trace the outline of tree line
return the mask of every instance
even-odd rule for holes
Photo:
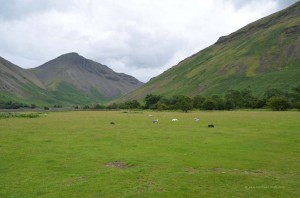
[[[12,101],[0,101],[0,109],[12,109],[27,108],[36,108],[36,105],[34,104],[29,105],[24,103]]]
[[[278,110],[283,111],[292,108],[300,109],[300,84],[289,91],[284,91],[277,89],[270,89],[265,92],[262,97],[258,97],[253,94],[250,88],[248,88],[241,90],[229,90],[223,95],[215,95],[209,96],[197,95],[192,98],[184,95],[175,95],[170,97],[154,94],[147,94],[142,103],[136,100],[131,100],[121,103],[114,103],[106,105],[101,104],[85,105],[81,107],[75,105],[73,109],[94,109],[98,110],[131,109],[140,109],[163,110],[181,110],[185,112],[193,109],[208,110],[221,110],[244,109],[254,109],[269,108],[273,110]],[[7,101],[0,101],[0,109],[8,109],[31,108],[33,109],[37,107],[35,104],[24,104],[19,102]],[[62,105],[55,104],[52,108],[62,108]],[[49,107],[44,107],[45,110],[49,110]]]
[[[13,101],[9,100],[10,101],[0,101],[0,109],[18,109],[22,108],[33,109],[40,108],[35,104],[28,104],[20,102]],[[56,104],[51,107],[53,108],[62,108],[62,105]],[[49,107],[46,106],[42,108],[45,110],[49,110]]]
[[[193,109],[208,110],[222,110],[245,109],[254,109],[269,108],[273,110],[283,111],[291,108],[295,108],[300,109],[300,85],[295,87],[290,91],[285,92],[278,89],[270,89],[266,91],[262,97],[258,97],[253,94],[250,88],[247,88],[240,91],[238,90],[229,90],[223,95],[216,95],[208,96],[198,95],[191,98],[187,96],[183,95],[175,95],[171,97],[166,97],[161,95],[153,94],[149,94],[143,99],[144,103],[142,104],[136,100],[129,100],[125,102],[121,103],[114,103],[107,105],[103,105],[97,104],[93,106],[84,106],[83,109],[140,109],[163,110],[181,110],[185,112]]]

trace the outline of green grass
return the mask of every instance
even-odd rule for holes
[[[177,112],[128,112],[80,111],[78,112],[54,112],[47,115],[33,119],[27,118],[18,118],[0,119],[0,197],[300,197],[299,167],[300,161],[300,112],[239,111],[223,112],[216,111],[183,113]],[[159,124],[152,124],[151,120],[159,118]],[[213,123],[216,128],[208,128],[207,123]],[[193,117],[199,117],[201,122],[195,122]],[[179,122],[171,122],[171,118],[177,118]],[[153,113],[153,118],[147,115]],[[109,123],[115,121],[115,126]]]

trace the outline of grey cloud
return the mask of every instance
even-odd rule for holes
[[[112,34],[111,38],[99,42],[94,45],[93,49],[97,49],[96,52],[101,55],[96,59],[106,64],[108,64],[113,60],[122,64],[123,65],[127,65],[133,69],[152,68],[158,68],[167,63],[169,59],[173,56],[175,52],[181,49],[184,45],[184,41],[183,39],[162,30],[160,31],[153,30],[149,28],[145,28],[142,26],[131,26],[126,28],[122,31],[117,31]]]
[[[236,8],[240,8],[254,1],[255,0],[232,0],[233,3]]]
[[[282,9],[291,5],[297,2],[299,0],[262,0],[259,2],[263,7],[263,2],[271,2],[269,1],[276,3],[278,8],[281,9]],[[232,1],[234,5],[237,9],[241,8],[249,4],[253,3],[257,3],[257,0],[232,0]]]
[[[284,8],[289,6],[299,1],[297,0],[277,0],[276,2],[278,3],[279,7],[280,8]]]
[[[239,0],[208,0],[204,1],[196,0],[169,0],[159,1],[145,0],[16,0],[0,0],[0,44],[0,55],[22,67],[33,67],[41,64],[64,53],[75,51],[88,58],[107,65],[116,71],[133,75],[144,82],[157,75],[185,58],[215,42],[218,37],[232,32],[252,21],[267,15],[276,10],[276,5],[270,0],[261,0],[260,2],[252,0],[247,1]],[[249,4],[256,5],[256,13],[249,8],[240,10],[237,9]],[[275,1],[282,7],[296,1]],[[237,10],[231,10],[233,5]]]
[[[19,19],[25,16],[30,15],[31,15],[38,12],[42,12],[53,9],[61,10],[69,8],[68,7],[68,2],[71,3],[68,1],[56,0],[42,0],[38,1],[34,0],[0,0],[0,18],[3,20],[10,20]]]

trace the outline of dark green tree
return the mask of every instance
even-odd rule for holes
[[[105,109],[105,106],[100,104],[96,104],[94,107],[94,109]]]
[[[228,101],[229,100],[233,102],[235,108],[243,107],[242,106],[243,102],[241,92],[237,90],[228,90],[225,95],[225,101]]]
[[[155,108],[160,111],[167,110],[168,109],[168,105],[164,102],[162,101],[158,101],[160,102],[156,103],[156,107]]]
[[[188,111],[193,109],[193,104],[191,98],[190,98],[186,96],[182,96],[184,97],[179,97],[181,98],[177,101],[176,106],[184,112],[188,112]]]
[[[119,105],[116,103],[112,103],[106,106],[108,107],[105,108],[110,109],[119,109]]]
[[[168,98],[164,96],[162,96],[158,102],[157,101],[156,108],[159,110],[171,110],[175,108],[173,107],[175,106],[171,105],[171,100]]]
[[[225,103],[224,107],[226,110],[230,110],[234,109],[234,105],[233,101],[229,100],[226,100]]]
[[[193,107],[197,109],[201,109],[203,104],[206,99],[204,96],[198,95],[199,96],[195,96],[193,99]]]
[[[297,86],[293,88],[292,87],[292,91],[290,95],[292,104],[292,107],[300,109],[300,85]]]
[[[287,98],[282,96],[274,96],[268,100],[267,103],[268,107],[272,109],[273,110],[279,111],[283,111],[287,110],[290,106],[290,104]]]
[[[206,99],[202,106],[202,109],[207,110],[214,110],[216,106],[213,100],[209,98],[207,99]]]
[[[220,110],[224,110],[225,108],[225,102],[222,96],[218,95],[213,95],[212,97],[211,95],[211,100],[213,101],[215,105],[215,109]]]
[[[242,103],[241,107],[252,108],[254,107],[252,106],[255,106],[256,99],[252,94],[252,92],[250,88],[246,88],[242,90],[241,90],[240,94],[241,92]]]
[[[154,109],[157,107],[155,106],[157,102],[161,99],[161,96],[160,95],[148,94],[147,96],[146,94],[145,101],[145,108],[148,109]]]
[[[130,100],[126,102],[125,103],[125,107],[129,109],[137,109],[141,107],[140,103],[136,100]]]
[[[272,89],[269,89],[265,92],[264,97],[267,101],[268,100],[273,97],[276,96],[276,97],[283,96],[285,95],[283,91],[280,90],[275,88],[270,88]]]

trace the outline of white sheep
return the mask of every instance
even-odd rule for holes
[[[198,118],[194,118],[195,121],[198,122],[201,120]]]
[[[178,121],[178,119],[174,118],[173,120],[172,118],[172,122]]]
[[[158,119],[154,120],[152,120],[152,123],[158,123]]]

